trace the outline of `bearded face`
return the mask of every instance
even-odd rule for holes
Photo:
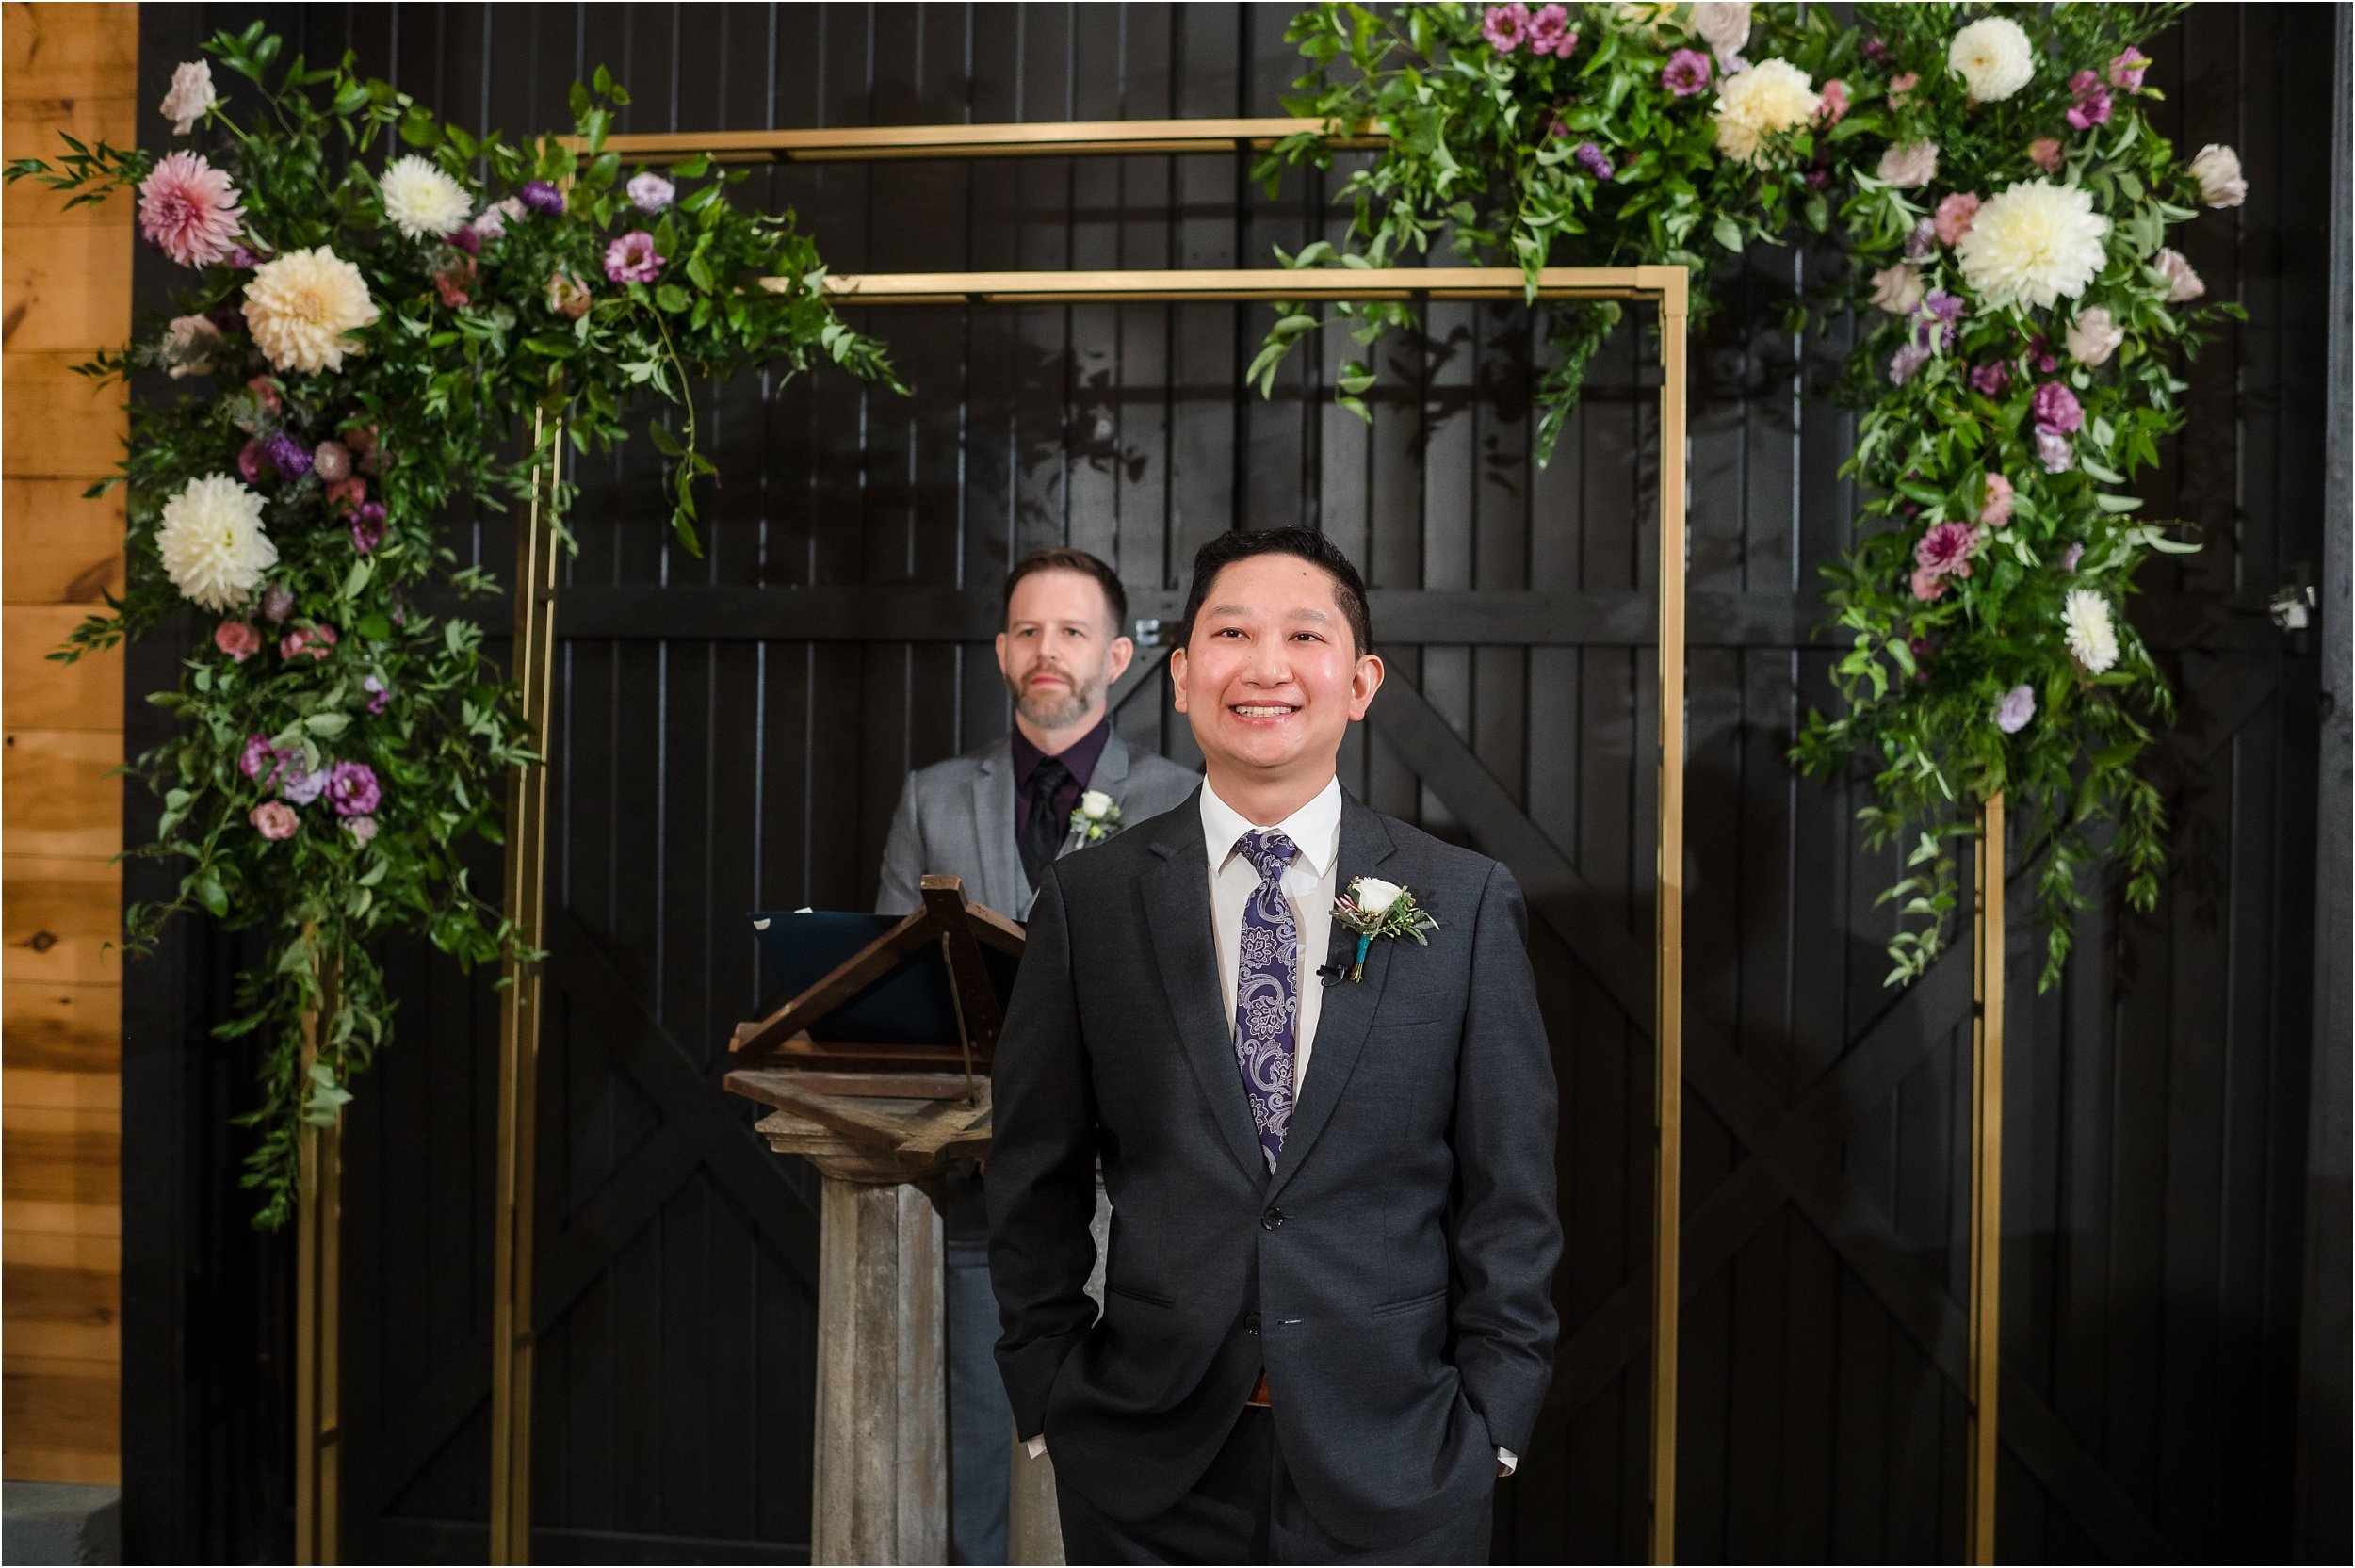
[[[1008,606],[1007,628],[996,641],[1000,672],[1022,718],[1033,730],[1054,732],[1084,727],[1101,711],[1109,685],[1128,661],[1129,640],[1114,635],[1104,592],[1094,579],[1073,571],[1050,570],[1032,573],[1016,584]]]

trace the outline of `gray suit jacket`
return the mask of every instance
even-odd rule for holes
[[[1318,1525],[1344,1541],[1372,1547],[1433,1529],[1490,1496],[1498,1447],[1524,1453],[1551,1374],[1557,1327],[1550,1284],[1561,1249],[1554,1159],[1556,1086],[1526,946],[1526,906],[1506,867],[1346,800],[1336,881],[1372,874],[1407,886],[1440,925],[1427,943],[1375,941],[1358,983],[1338,977],[1324,991],[1313,1058],[1277,1168],[1269,1172],[1253,1129],[1217,972],[1206,849],[1193,800],[1046,872],[994,1068],[994,1143],[985,1172],[992,1274],[1003,1329],[998,1354],[1021,1434],[1046,1433],[1060,1481],[1117,1519],[1145,1520],[1168,1508],[1205,1473],[1264,1368],[1285,1465]],[[1096,1251],[1089,1233],[1098,1158],[1113,1208],[1102,1317],[1084,1291]],[[1337,922],[1328,961],[1345,964],[1356,938]]]
[[[1002,738],[976,752],[917,770],[908,777],[889,832],[882,864],[876,913],[898,915],[912,913],[920,902],[919,881],[927,873],[954,874],[962,879],[966,896],[1018,920],[1027,918],[1033,896],[1017,847],[1011,738]],[[1116,731],[1109,736],[1088,786],[1107,793],[1121,808],[1123,829],[1158,816],[1192,795],[1201,777],[1153,752],[1133,752]],[[1080,847],[1077,834],[1067,836],[1061,854]]]

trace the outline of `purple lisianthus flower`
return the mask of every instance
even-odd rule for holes
[[[257,267],[262,258],[259,254],[241,244],[234,244],[223,258],[224,264],[237,270],[251,270]]]
[[[1582,143],[1576,150],[1574,155],[1579,164],[1599,180],[1607,182],[1613,179],[1614,171],[1610,159],[1596,143],[1590,140]]]
[[[2026,726],[2036,712],[2035,693],[2028,685],[2022,684],[2012,688],[2004,695],[1994,715],[1995,725],[2005,734],[2015,734]]]
[[[1877,64],[1885,64],[1889,58],[1889,49],[1884,40],[1876,36],[1868,40],[1862,46],[1861,52],[1866,58]]]
[[[2031,409],[2037,430],[2041,434],[2065,435],[2074,433],[2082,427],[2084,418],[2082,407],[2074,394],[2061,381],[2048,381],[2038,386],[2033,396]]]
[[[2084,130],[2108,121],[2112,113],[2112,102],[2109,89],[2093,71],[2086,70],[2076,73],[2069,83],[2076,103],[2064,117],[2072,127]]]
[[[1932,349],[1918,341],[1908,341],[1892,354],[1889,367],[1889,374],[1892,384],[1903,385],[1914,376],[1932,357]]]
[[[518,193],[523,204],[530,211],[544,215],[552,216],[563,213],[566,207],[565,197],[558,187],[550,182],[535,180],[525,184]]]
[[[263,445],[264,453],[282,477],[289,480],[298,478],[308,473],[312,466],[312,454],[289,434],[282,430],[269,435]]]
[[[2047,473],[2055,474],[2068,472],[2076,465],[2072,445],[2066,436],[2052,431],[2038,430],[2035,438],[2039,461]]]
[[[2142,90],[2145,73],[2152,61],[2131,44],[2124,52],[2113,57],[2108,65],[2107,75],[2112,86],[2127,91],[2138,93]]]
[[[236,466],[242,478],[250,485],[258,484],[266,471],[268,459],[263,443],[257,440],[250,440],[242,447],[236,459]]]
[[[658,277],[667,259],[656,252],[654,237],[647,231],[639,230],[618,236],[609,248],[604,258],[604,269],[609,280],[615,283],[650,283]]]
[[[316,800],[332,781],[329,768],[306,772],[300,769],[299,765],[289,756],[285,765],[286,770],[281,782],[280,792],[283,798],[296,805],[307,805]]]
[[[1690,49],[1679,49],[1671,55],[1662,73],[1662,84],[1677,98],[1688,97],[1705,90],[1709,86],[1713,69],[1710,57],[1701,52]]]
[[[382,541],[388,529],[386,509],[381,502],[369,501],[356,509],[349,522],[349,534],[354,550],[363,556],[371,553]]]
[[[273,749],[268,736],[260,734],[250,735],[239,761],[239,769],[247,778],[260,781],[267,789],[275,780],[288,754]]]
[[[224,305],[208,313],[206,318],[223,334],[241,333],[247,331],[247,325],[241,307],[235,305]]]
[[[1941,290],[1929,293],[1917,312],[1917,340],[1925,345],[1946,348],[1952,348],[1957,331],[1957,323],[1965,311],[1962,300],[1956,295]]]
[[[2040,331],[2030,335],[2028,349],[2031,364],[2038,373],[2049,375],[2058,369],[2058,359],[2052,351],[2046,335]]]
[[[675,188],[671,181],[651,170],[644,170],[633,176],[625,185],[625,192],[633,206],[643,213],[657,213],[668,207],[675,198]]]
[[[364,847],[373,841],[378,832],[378,824],[372,816],[361,815],[348,817],[343,824],[345,831],[350,833],[358,845]]]
[[[381,714],[391,700],[391,689],[376,675],[369,675],[363,680],[363,687],[372,694],[367,709],[371,715]]]
[[[1923,218],[1903,242],[1904,254],[1908,260],[1920,261],[1927,259],[1935,251],[1937,242],[1935,223],[1931,218]]]
[[[367,764],[341,761],[328,769],[325,784],[330,803],[340,816],[356,816],[373,813],[380,803],[381,790],[376,775]]]
[[[2081,542],[2071,545],[2064,555],[2062,561],[2062,570],[2071,574],[2075,573],[2085,551],[2085,546]]]
[[[479,254],[481,237],[471,225],[463,225],[447,236],[447,243],[471,256]]]
[[[1973,368],[1970,376],[1971,383],[1975,390],[1990,397],[2000,397],[2008,387],[2009,368],[2004,362],[1995,361]]]

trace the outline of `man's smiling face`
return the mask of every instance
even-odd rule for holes
[[[1357,649],[1332,574],[1310,561],[1288,554],[1262,554],[1232,562],[1220,570],[1194,619],[1187,644],[1170,656],[1177,708],[1187,715],[1214,783],[1223,770],[1257,780],[1329,775],[1349,722],[1362,719],[1383,676],[1381,660]]]

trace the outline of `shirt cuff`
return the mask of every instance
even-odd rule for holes
[[[1498,1461],[1503,1469],[1505,1475],[1510,1476],[1518,1469],[1518,1455],[1501,1447],[1497,1450]],[[1035,1441],[1043,1442],[1043,1438]]]
[[[1043,1456],[1046,1451],[1046,1440],[1043,1433],[1025,1439],[1025,1449],[1030,1458],[1035,1459]]]

